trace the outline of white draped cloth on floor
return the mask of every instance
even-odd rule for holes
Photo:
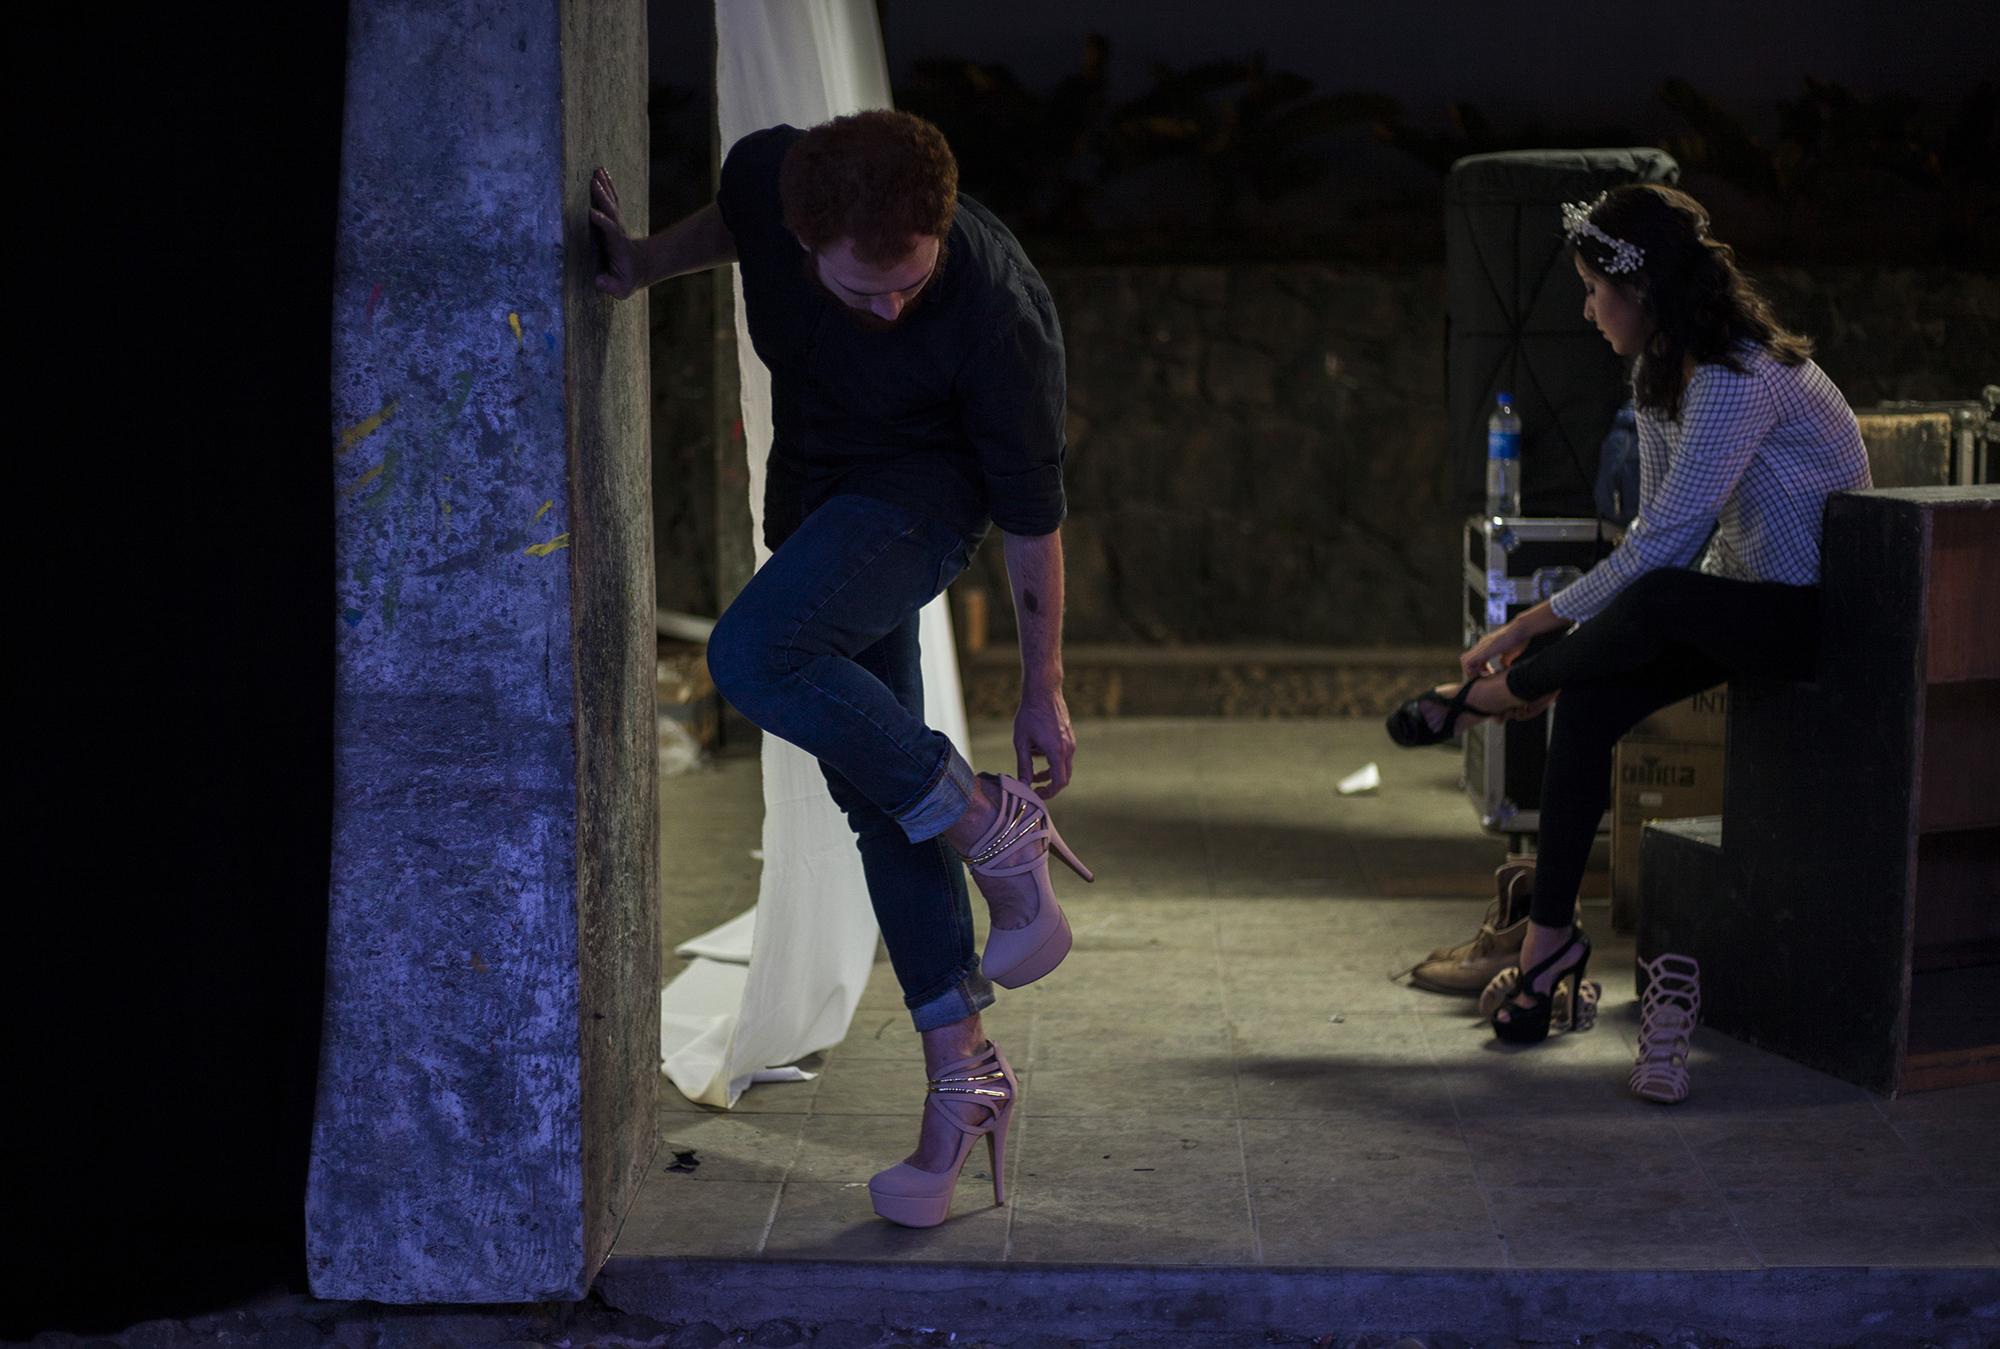
[[[732,933],[695,962],[662,993],[662,1062],[673,1083],[693,1101],[728,1108],[754,1080],[797,1076],[777,1069],[843,1039],[870,972],[877,933],[852,833],[828,793],[816,762],[797,748],[768,735],[763,743],[763,869],[754,920],[737,919]],[[747,133],[781,123],[807,127],[844,113],[892,105],[874,0],[716,0],[718,122],[724,151]],[[768,372],[756,355],[746,331],[740,275],[735,289],[735,312],[753,535],[759,566],[766,559],[761,527],[765,464],[772,437]],[[919,621],[927,721],[968,753],[965,716],[947,611],[941,598],[925,608]]]

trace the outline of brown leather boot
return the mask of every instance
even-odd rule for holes
[[[1505,861],[1495,872],[1495,900],[1490,903],[1482,922],[1481,932],[1510,924],[1526,911],[1526,894],[1530,892],[1535,861],[1532,855],[1509,853]],[[1475,937],[1453,945],[1434,948],[1426,958],[1426,962],[1464,960],[1479,939]],[[1524,875],[1528,876],[1529,891],[1524,891],[1517,910],[1512,895],[1515,880]]]
[[[1479,929],[1471,939],[1453,946],[1437,948],[1411,971],[1412,984],[1431,991],[1477,997],[1499,971],[1516,964],[1525,936],[1533,885],[1534,859],[1511,856],[1495,873],[1496,897],[1489,905]]]

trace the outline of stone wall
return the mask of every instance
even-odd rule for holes
[[[1457,525],[1445,455],[1442,265],[1394,268],[1292,262],[1211,267],[1055,266],[1044,272],[1063,319],[1069,352],[1070,420],[1067,635],[1070,642],[1355,645],[1451,644],[1458,638]],[[1759,272],[1781,316],[1818,340],[1820,361],[1853,403],[1973,397],[2000,373],[2000,277],[1942,269],[1768,268]],[[713,575],[713,537],[666,527],[678,509],[657,501],[662,600],[695,588],[672,578]],[[688,383],[656,378],[655,455],[707,452]],[[999,546],[985,547],[957,589],[985,591],[992,639],[1010,640],[1013,622]],[[701,332],[707,290],[680,282],[654,291],[655,309],[686,308],[686,320],[656,320],[656,331]],[[674,358],[676,376],[699,377],[693,356]],[[713,584],[685,607],[714,604]]]
[[[1819,268],[1769,267],[1754,273],[1783,321],[1815,340],[1817,360],[1856,408],[1891,400],[1977,399],[1982,385],[2000,383],[2000,275],[1932,269]]]
[[[1263,641],[1373,645],[1449,638],[1453,586],[1431,562],[1453,552],[1444,467],[1442,268],[1361,272],[1336,266],[1268,265],[1234,267],[1063,269],[1048,278],[1065,325],[1070,372],[1070,516],[1065,528],[1070,636],[1075,641],[1190,643]],[[973,573],[990,588],[997,628],[1012,622],[999,547],[984,549]]]

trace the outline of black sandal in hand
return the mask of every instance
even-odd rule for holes
[[[1456,734],[1456,724],[1460,716],[1468,712],[1478,716],[1490,715],[1469,707],[1468,700],[1472,689],[1479,680],[1488,676],[1481,675],[1466,679],[1449,699],[1435,689],[1428,690],[1398,707],[1386,720],[1386,729],[1391,738],[1401,747],[1420,747],[1441,743]],[[1427,703],[1445,708],[1440,721],[1434,726],[1422,711]]]

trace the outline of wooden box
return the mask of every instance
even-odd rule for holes
[[[1644,834],[1637,947],[1642,960],[1668,950],[1694,955],[1703,964],[1703,1020],[1716,1028],[1887,1094],[2000,1079],[2000,659],[2000,487],[1882,489],[1836,496],[1828,505],[1824,546],[1824,622],[1818,679],[1811,684],[1732,683],[1726,756],[1727,807],[1717,831],[1655,827]]]

